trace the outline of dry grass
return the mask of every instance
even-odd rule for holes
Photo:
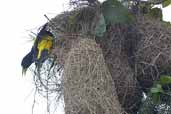
[[[171,28],[164,26],[164,24],[158,20],[150,19],[149,19],[146,17],[140,17],[142,18],[137,18],[137,28],[141,34],[142,35],[139,41],[136,54],[137,61],[136,64],[136,72],[141,85],[142,85],[143,89],[147,89],[151,87],[153,83],[153,81],[159,79],[160,75],[164,74],[166,75],[170,75],[171,73],[169,70],[171,65]]]
[[[66,106],[65,107],[66,114],[116,114],[120,114],[121,110],[115,89],[115,86],[109,71],[105,63],[101,49],[99,47],[94,40],[86,39],[81,39],[77,42],[73,43],[73,47],[70,51],[68,55],[64,69],[64,97]]]
[[[74,114],[78,114],[82,110],[81,114],[84,114],[84,111],[92,114],[97,113],[104,112],[104,114],[111,114],[107,112],[111,109],[111,113],[117,109],[110,107],[113,105],[120,104],[124,110],[131,114],[138,110],[142,95],[142,90],[147,91],[151,86],[154,80],[158,79],[161,74],[171,74],[170,70],[171,62],[171,28],[167,28],[158,20],[152,20],[142,16],[137,17],[137,23],[130,25],[124,25],[120,24],[107,26],[107,31],[102,39],[95,38],[93,29],[97,21],[99,12],[96,8],[89,7],[86,9],[85,7],[76,9],[70,12],[65,12],[57,16],[49,22],[49,28],[55,36],[54,47],[51,54],[56,57],[54,68],[58,65],[64,66],[65,70],[64,80],[64,90],[66,93],[65,101],[66,105],[66,110],[74,111]],[[119,114],[121,110],[120,106],[117,105],[119,112],[116,114]],[[36,85],[43,85],[40,80]],[[85,110],[81,109],[86,106]]]
[[[139,89],[139,86],[134,73],[134,69],[135,59],[134,54],[136,51],[137,38],[139,35],[136,30],[136,29],[132,28],[135,26],[125,25],[114,25],[110,27],[109,27],[107,32],[104,38],[99,41],[100,44],[103,51],[103,53],[105,60],[106,63],[112,76],[113,80],[115,83],[116,89],[118,96],[120,102],[123,108],[128,112],[133,113],[138,107],[140,102],[141,96],[141,89]]]

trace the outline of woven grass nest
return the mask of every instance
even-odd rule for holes
[[[141,102],[142,95],[142,91],[147,91],[152,85],[154,80],[157,80],[161,74],[171,74],[170,70],[171,60],[171,28],[166,28],[159,20],[149,19],[143,16],[137,16],[135,24],[130,25],[122,24],[108,25],[107,30],[102,38],[98,38],[94,36],[93,31],[99,15],[98,7],[83,7],[72,10],[74,11],[65,12],[56,16],[55,18],[51,19],[48,25],[49,29],[55,36],[55,43],[51,53],[51,57],[41,70],[39,72],[35,72],[35,83],[41,94],[47,95],[47,89],[49,94],[55,94],[59,96],[65,92],[69,95],[73,95],[72,99],[66,98],[64,97],[66,103],[71,105],[66,105],[67,109],[71,109],[73,111],[77,111],[73,114],[78,114],[80,110],[84,111],[80,114],[96,113],[101,114],[95,109],[101,109],[102,114],[111,114],[107,112],[114,109],[107,109],[112,104],[107,105],[103,105],[105,101],[104,97],[108,97],[110,101],[119,102],[117,107],[121,107],[119,114],[124,110],[128,113],[132,114],[137,111]],[[77,103],[80,104],[80,99],[85,101],[78,109]],[[48,74],[49,78],[44,79],[45,76],[39,74]],[[109,94],[98,95],[98,90],[100,94],[107,92]],[[94,102],[98,107],[91,106]],[[87,110],[82,110],[82,107],[87,107]],[[47,73],[39,73],[43,71]],[[107,86],[113,87],[111,89]],[[90,83],[89,81],[95,81]],[[97,94],[93,93],[97,92]]]

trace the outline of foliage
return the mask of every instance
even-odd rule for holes
[[[171,76],[161,76],[160,79],[160,84],[163,85],[167,84],[171,84]]]
[[[171,4],[171,0],[165,0],[162,2],[162,6],[165,7],[169,6]]]
[[[162,10],[159,8],[154,8],[150,9],[148,14],[146,14],[153,18],[162,20],[163,16],[162,14]]]
[[[158,103],[160,100],[160,94],[163,93],[164,93],[164,92],[161,85],[160,84],[156,84],[155,86],[151,88],[150,93],[152,94],[152,98],[155,103]]]
[[[132,23],[134,19],[133,15],[131,14],[127,8],[122,5],[119,1],[115,0],[108,0],[104,2],[103,2],[101,6],[102,8],[102,14],[100,16],[99,21],[98,21],[96,26],[95,29],[95,35],[98,37],[102,37],[104,32],[106,32],[106,26],[110,24],[126,23],[129,24],[127,23]]]
[[[153,97],[154,102],[158,103],[160,100],[160,96],[163,95],[167,95],[171,96],[170,92],[171,94],[171,91],[169,91],[165,89],[163,89],[165,85],[166,86],[169,84],[171,84],[171,76],[161,76],[159,80],[160,81],[155,82],[154,86],[150,89],[150,94],[152,94],[152,99]]]
[[[99,37],[102,37],[104,32],[106,32],[106,25],[105,20],[103,14],[102,15],[101,13],[100,18],[95,29],[95,35]]]
[[[56,76],[59,72],[54,69],[58,69],[58,65],[64,66],[67,59],[67,55],[73,45],[73,41],[74,42],[78,40],[73,38],[87,38],[86,33],[83,37],[85,31],[92,31],[96,37],[103,37],[100,39],[96,39],[103,51],[104,57],[115,84],[119,100],[122,106],[122,108],[130,114],[135,113],[139,108],[139,102],[141,102],[141,97],[138,93],[142,94],[142,90],[140,90],[138,85],[140,81],[136,79],[139,75],[139,71],[141,70],[146,72],[142,75],[142,79],[145,74],[148,78],[150,74],[155,75],[156,71],[161,70],[156,67],[156,63],[160,60],[163,65],[164,58],[163,55],[168,53],[159,53],[158,51],[159,49],[164,50],[167,46],[170,50],[170,45],[165,45],[166,44],[164,39],[169,37],[165,37],[171,32],[165,35],[161,26],[157,23],[161,23],[162,15],[161,9],[157,8],[152,8],[153,5],[149,4],[148,7],[146,5],[138,8],[147,9],[147,12],[141,12],[147,14],[138,15],[134,17],[133,13],[130,13],[129,9],[122,5],[123,4],[116,0],[108,0],[100,4],[100,13],[97,13],[98,8],[87,7],[83,10],[83,8],[78,9],[73,11],[62,14],[53,19],[49,23],[50,27],[53,31],[59,38],[55,39],[55,46],[52,55],[55,54],[57,56],[56,63],[52,68],[46,67],[46,70],[42,67],[41,71],[33,71],[35,74],[35,84],[39,93],[41,93],[46,97],[50,95],[54,92],[55,94],[58,93],[63,95],[63,87],[62,78],[58,79]],[[170,89],[167,89],[169,83],[171,85],[171,77],[167,76],[161,76],[160,80],[156,81],[150,91],[146,100],[142,105],[143,109],[141,110],[142,114],[152,114],[155,112],[157,105],[159,108],[160,101],[164,102],[164,99],[171,99],[170,95]],[[134,72],[134,65],[141,63],[142,67],[137,66],[138,70]],[[160,48],[157,49],[151,47],[156,46],[152,44],[156,44]],[[153,80],[147,78],[147,80],[152,82],[157,79],[153,78]],[[145,62],[143,60],[143,56],[148,57]],[[161,20],[154,21],[157,17]],[[88,39],[93,34],[88,34]],[[144,19],[146,15],[148,22]],[[44,66],[51,65],[50,62]],[[59,31],[59,28],[63,30],[64,32]],[[150,88],[139,85],[143,88]],[[160,36],[160,32],[161,34],[162,38],[158,39]],[[140,44],[138,48],[137,47],[138,42]],[[156,23],[153,28],[152,24]],[[128,25],[133,22],[132,26]],[[142,56],[138,54],[142,52]],[[155,60],[151,62],[147,60]],[[161,31],[157,32],[158,28]],[[154,54],[149,52],[156,52]],[[160,46],[160,43],[164,45]],[[55,82],[62,81],[59,83]],[[88,8],[90,12],[87,11]],[[152,19],[148,17],[152,17],[153,21]],[[143,51],[148,53],[143,53]],[[139,23],[136,21],[139,20]],[[150,71],[146,71],[150,69]],[[136,78],[133,76],[137,76]],[[126,5],[129,6],[130,4]]]
[[[128,23],[133,22],[134,18],[132,14],[131,16],[131,13],[129,13],[128,9],[122,5],[119,1],[115,0],[108,0],[104,2],[103,1],[102,8],[102,12],[104,16],[106,23],[106,24],[110,24],[123,23]]]
[[[153,87],[151,88],[149,93],[148,94],[146,99],[143,103],[139,111],[139,114],[166,114],[170,113],[171,109],[170,106],[171,108],[170,100],[171,102],[171,95],[170,93],[171,91],[166,89],[167,88],[163,87],[169,84],[171,84],[171,76],[161,76],[159,80],[155,82],[154,83]]]
[[[171,102],[171,90],[168,90],[169,86],[170,83],[171,85],[171,76],[161,76],[159,80],[155,82],[153,86],[150,90],[150,91],[147,96],[147,98],[143,103],[139,111],[140,114],[154,114],[152,113],[159,114],[168,114],[169,111],[170,113],[171,108],[170,110],[171,105],[170,100]],[[168,88],[165,87],[168,86]]]

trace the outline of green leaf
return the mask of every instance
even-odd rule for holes
[[[149,12],[150,13],[146,14],[153,18],[157,19],[157,18],[161,20],[162,20],[163,16],[162,11],[160,8],[152,8],[152,10],[151,8]]]
[[[164,92],[161,85],[159,84],[155,85],[157,86],[151,88],[150,92],[153,93],[163,93]]]
[[[161,76],[160,78],[160,82],[162,85],[167,84],[171,84],[171,76]]]
[[[99,21],[97,23],[95,30],[95,35],[99,37],[102,37],[104,33],[105,31],[106,33],[106,25],[105,20],[103,14],[101,14],[100,17]]]
[[[163,1],[162,6],[163,8],[169,6],[171,4],[171,0],[164,0],[164,3]]]
[[[111,24],[122,23],[132,23],[134,20],[134,16],[130,13],[128,9],[122,5],[119,1],[115,0],[108,0],[102,3],[102,12],[104,16],[106,23],[106,24],[110,24],[111,22]]]
[[[150,92],[153,93],[159,93],[160,92],[158,88],[151,88]]]
[[[152,99],[155,104],[160,102],[160,93],[156,93],[152,94]]]

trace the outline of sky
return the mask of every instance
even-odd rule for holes
[[[29,36],[30,30],[34,30],[42,25],[48,21],[44,16],[45,13],[48,17],[52,17],[61,12],[65,10],[64,6],[67,0],[60,0],[62,1],[56,0],[4,0],[0,2],[0,28],[1,38],[0,36],[1,42],[0,47],[1,51],[0,62],[0,67],[1,71],[0,72],[1,76],[0,85],[0,114],[31,114],[32,110],[33,97],[34,93],[34,85],[32,79],[32,75],[28,72],[26,76],[22,78],[21,69],[21,60],[30,50],[33,42],[29,41]],[[35,107],[34,114],[46,114],[46,105],[42,104],[46,104],[44,99],[40,99],[40,100]],[[62,114],[62,108],[58,108],[57,112],[54,114]]]
[[[30,50],[33,42],[30,41],[29,36],[30,30],[35,30],[42,25],[48,21],[44,16],[44,14],[51,18],[63,11],[67,10],[67,4],[68,0],[1,0],[0,5],[0,32],[1,36],[0,39],[1,42],[0,47],[1,51],[0,60],[0,72],[1,76],[0,85],[0,114],[31,114],[32,110],[33,97],[34,93],[34,85],[32,79],[32,75],[28,72],[26,76],[22,78],[21,69],[21,61],[24,55],[28,53]],[[46,105],[43,105],[47,102],[41,97],[39,97],[36,107],[35,106],[34,114],[47,114],[46,109]],[[171,15],[169,15],[171,11],[171,6],[163,9],[163,14],[164,14],[163,18],[168,21],[171,21]],[[63,114],[63,109],[61,104],[54,114]]]

